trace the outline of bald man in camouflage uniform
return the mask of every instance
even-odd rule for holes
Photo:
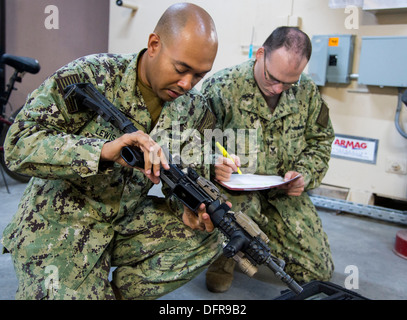
[[[243,211],[256,221],[271,240],[270,247],[273,253],[286,261],[286,272],[301,283],[317,279],[328,280],[334,271],[328,239],[322,228],[321,221],[313,204],[305,191],[318,187],[327,170],[334,133],[329,117],[328,109],[321,97],[317,87],[306,74],[301,74],[311,55],[311,45],[308,36],[296,29],[283,27],[276,30],[258,51],[255,59],[217,73],[204,82],[202,89],[217,117],[217,126],[221,129],[247,130],[245,139],[237,139],[234,152],[245,156],[236,159],[243,173],[252,173],[282,176],[289,180],[300,174],[299,179],[279,189],[253,192],[237,192],[221,188],[229,197],[235,211]],[[230,287],[233,277],[234,262],[222,257],[210,267],[207,273],[207,285],[209,290],[216,292],[224,292]],[[227,181],[233,171],[237,170],[236,166],[229,162],[225,163],[220,162],[215,168],[216,179]],[[255,130],[257,141],[250,146],[250,130]]]
[[[181,148],[194,139],[201,139],[204,129],[212,129],[215,123],[203,97],[193,87],[211,69],[217,50],[217,38],[213,21],[203,9],[194,5],[175,4],[166,11],[148,41],[148,48],[137,54],[102,54],[83,57],[58,70],[30,95],[24,108],[9,131],[5,146],[7,162],[11,169],[33,176],[26,189],[16,215],[4,231],[2,242],[6,251],[11,252],[19,284],[16,299],[154,299],[181,286],[198,274],[221,253],[218,232],[208,233],[214,229],[203,208],[196,217],[172,198],[167,201],[147,196],[152,184],[160,182],[156,172],[162,166],[169,168],[161,149],[151,137],[158,139],[171,150],[173,142],[180,143]],[[124,134],[89,110],[78,109],[72,101],[63,99],[65,85],[77,82],[91,83],[138,127],[138,133]],[[130,168],[119,155],[123,146],[138,146],[144,151],[146,168]],[[196,128],[194,135],[181,141],[182,132],[189,128]],[[198,171],[204,176],[209,177],[209,168],[201,166]],[[111,266],[116,267],[111,284],[108,279]],[[174,131],[174,120],[180,129]]]

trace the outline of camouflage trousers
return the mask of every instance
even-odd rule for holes
[[[43,284],[44,267],[32,268],[32,263],[28,273],[25,267],[29,258],[20,257],[17,252],[13,253],[13,260],[19,283],[16,299],[115,299],[119,296],[123,299],[155,299],[176,289],[191,280],[200,273],[222,253],[221,238],[218,231],[211,233],[195,231],[184,225],[180,218],[169,212],[168,207],[163,199],[149,197],[132,216],[127,216],[119,223],[113,226],[115,230],[113,239],[81,284],[74,291],[58,279],[58,270],[48,270],[48,276]],[[47,287],[47,292],[36,295],[35,289]],[[108,276],[113,268],[112,276]],[[42,265],[47,265],[43,260]]]
[[[322,227],[321,221],[315,208],[309,197],[305,192],[300,197],[287,196],[282,191],[275,189],[269,191],[245,192],[228,191],[222,188],[222,192],[227,196],[232,205],[233,211],[242,211],[253,219],[270,239],[269,246],[273,255],[286,261],[285,271],[298,282],[308,282],[314,280],[326,281],[331,278],[334,268],[328,238]]]

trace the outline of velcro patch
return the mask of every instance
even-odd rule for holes
[[[80,77],[76,74],[72,74],[74,75],[70,75],[63,77],[57,78],[56,80],[60,94],[64,97],[65,93],[64,90],[66,86],[81,82],[80,81]],[[76,112],[79,111],[79,107],[76,101],[73,97],[69,97],[65,102],[69,113],[71,114]]]
[[[216,122],[216,118],[214,114],[208,109],[209,110],[206,110],[205,114],[199,126],[198,125],[198,130],[203,136],[205,133],[205,129],[209,129],[213,130],[215,128]]]
[[[326,102],[323,102],[321,108],[321,109],[316,122],[320,125],[324,127],[325,128],[327,128],[329,120],[329,109],[325,103]]]

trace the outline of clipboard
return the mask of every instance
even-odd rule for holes
[[[219,184],[230,190],[235,191],[256,191],[269,189],[277,187],[282,185],[287,184],[301,177],[301,174],[289,180],[285,181],[282,176],[268,175],[244,174],[232,174],[230,181],[219,181],[215,179]]]

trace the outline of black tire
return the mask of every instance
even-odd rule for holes
[[[20,182],[27,183],[31,178],[31,176],[26,175],[14,172],[8,169],[5,163],[4,153],[3,149],[1,152],[0,150],[0,164],[7,175],[16,180]],[[3,124],[0,136],[0,145],[4,147],[4,143],[6,136],[6,135],[10,126],[4,123]],[[20,107],[20,109],[13,113],[10,119],[14,119],[15,117],[21,109]]]

